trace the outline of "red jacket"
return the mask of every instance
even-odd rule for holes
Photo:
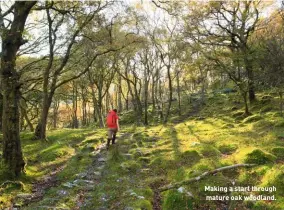
[[[107,127],[110,128],[117,128],[117,121],[119,118],[115,111],[114,112],[113,110],[109,112],[107,116]]]

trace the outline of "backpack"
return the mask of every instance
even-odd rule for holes
[[[108,113],[107,118],[107,126],[110,127],[116,127],[116,121],[117,117],[115,112],[113,111],[112,111]]]

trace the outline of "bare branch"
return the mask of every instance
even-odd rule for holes
[[[240,168],[245,167],[252,167],[257,165],[255,164],[237,164],[235,165],[227,166],[219,168],[209,171],[205,172],[199,176],[192,178],[191,179],[179,182],[164,186],[159,188],[158,191],[162,192],[165,191],[172,189],[177,188],[183,185],[187,185],[191,183],[196,182],[200,180],[209,175],[211,175],[219,172],[222,171],[230,169]]]

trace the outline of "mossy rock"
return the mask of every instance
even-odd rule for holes
[[[131,172],[135,172],[141,168],[141,166],[138,162],[131,160],[130,161],[124,162],[120,165],[122,168],[127,170]]]
[[[276,156],[278,160],[284,160],[284,147],[276,147],[272,149],[272,154]]]
[[[203,156],[208,157],[213,157],[220,156],[221,154],[219,150],[214,147],[210,145],[202,145],[200,149],[200,152]]]
[[[263,119],[264,118],[259,115],[253,115],[251,116],[246,117],[243,121],[243,123],[247,123],[256,122]]]
[[[223,144],[218,147],[218,148],[221,153],[226,154],[231,154],[235,152],[237,150],[238,146],[235,144]]]
[[[266,153],[259,149],[255,149],[250,153],[246,155],[245,163],[256,164],[261,164],[274,163],[276,159],[277,158],[273,155],[268,153]]]
[[[186,151],[182,153],[181,152],[180,158],[182,162],[188,162],[193,163],[198,162],[201,158],[200,154],[195,150],[188,150]]]

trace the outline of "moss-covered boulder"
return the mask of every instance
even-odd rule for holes
[[[256,164],[264,164],[271,163],[275,162],[276,158],[274,155],[267,153],[266,153],[259,149],[255,149],[250,153],[248,153],[245,159],[245,163]]]
[[[186,151],[182,153],[181,152],[180,159],[183,162],[195,163],[198,162],[201,158],[200,154],[195,150],[188,150]]]
[[[219,146],[218,145],[218,149],[221,153],[226,154],[231,154],[235,152],[238,148],[239,147],[235,144],[223,144]]]
[[[276,156],[278,160],[284,160],[284,147],[276,147],[272,149],[272,154]]]

